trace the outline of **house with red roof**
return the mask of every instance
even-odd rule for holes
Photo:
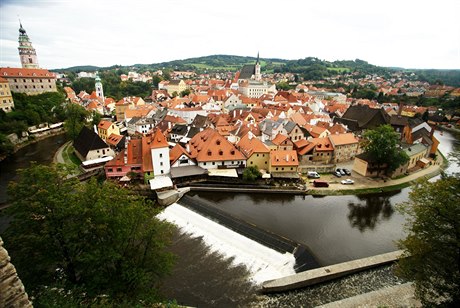
[[[120,135],[120,131],[118,126],[114,123],[106,120],[101,120],[98,125],[97,128],[99,137],[106,142],[108,138],[111,134]]]
[[[57,92],[56,83],[56,78],[54,73],[52,73],[46,69],[30,68],[10,68],[0,67],[0,76],[8,81],[11,92],[22,93],[30,95],[35,95],[48,92]]]
[[[337,163],[338,162],[348,161],[354,159],[355,156],[359,154],[359,140],[355,137],[353,133],[345,133],[343,134],[334,134],[328,136],[334,148],[334,156],[333,161]]]
[[[170,173],[169,145],[165,136],[160,129],[156,129],[153,135],[152,135],[147,139],[147,143],[150,149],[152,163],[154,176],[161,175],[165,175]]]
[[[270,153],[270,158],[269,171],[273,177],[277,177],[281,174],[296,173],[299,163],[297,156],[297,152],[294,150],[277,150]]]
[[[333,146],[328,137],[323,137],[325,138],[313,138],[309,140],[311,143],[315,144],[315,146],[313,152],[312,161],[315,162],[321,162],[325,164],[328,164],[332,162],[333,158],[334,150]]]
[[[174,168],[188,166],[196,166],[196,162],[191,156],[180,144],[176,144],[170,151],[170,164],[171,168]]]
[[[246,164],[246,157],[231,143],[223,136],[221,135],[215,130],[211,128],[208,128],[196,134],[187,144],[187,150],[197,162],[199,166],[205,169],[230,168],[244,167]]]
[[[269,166],[270,154],[270,149],[259,139],[251,132],[249,132],[242,137],[236,145],[239,150],[245,155],[247,162],[246,161],[247,166],[254,166],[259,169],[263,169],[268,170]]]
[[[276,145],[278,150],[293,150],[293,145],[294,145],[290,138],[286,135],[280,133],[272,140],[271,140],[274,145]]]

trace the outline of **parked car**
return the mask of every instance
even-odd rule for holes
[[[313,183],[314,187],[329,187],[329,183],[325,181],[319,180],[314,180]]]
[[[351,171],[348,169],[344,169],[346,168],[342,169],[345,173],[347,175],[351,175]]]
[[[339,169],[341,168],[337,169],[341,174],[342,176],[346,175],[346,171],[345,173],[344,169]]]
[[[313,171],[309,171],[307,174],[307,177],[310,178],[320,178],[320,176],[317,172]]]
[[[342,175],[339,171],[336,171],[332,173],[337,177],[341,177]]]
[[[344,179],[346,180],[342,180],[341,183],[341,184],[345,185],[349,185],[354,184],[354,181],[351,179]]]

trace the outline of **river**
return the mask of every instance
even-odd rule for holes
[[[392,193],[352,196],[330,196],[322,197],[279,195],[220,193],[193,193],[193,198],[213,203],[221,209],[237,217],[308,246],[321,265],[327,265],[395,250],[395,241],[404,236],[403,229],[404,217],[395,210],[395,205],[408,199],[409,188]],[[254,274],[242,265],[248,262],[238,260],[239,252],[222,253],[226,248],[220,250],[215,247],[220,243],[210,241],[204,234],[191,236],[178,231],[175,236],[171,250],[178,255],[177,265],[173,273],[164,283],[162,289],[166,296],[177,299],[179,303],[192,306],[207,307],[246,306],[257,301],[255,285],[247,279]],[[17,169],[28,167],[31,161],[48,164],[52,161],[54,153],[65,141],[65,135],[51,137],[26,147],[0,163],[0,202],[5,202],[7,182],[17,179]],[[437,131],[436,135],[441,142],[439,149],[444,153],[448,153],[460,150],[460,141],[447,131],[440,135]],[[240,241],[237,235],[223,237],[234,244]],[[264,249],[253,243],[245,245],[254,251]],[[458,166],[453,164],[448,168],[448,172],[460,172]],[[211,228],[208,233],[218,233]],[[259,268],[266,265],[255,264]],[[207,224],[200,220],[200,224]]]

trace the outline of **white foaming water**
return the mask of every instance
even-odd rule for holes
[[[227,258],[233,257],[233,264],[244,264],[252,275],[251,278],[254,283],[259,284],[265,281],[295,274],[294,267],[295,263],[295,259],[293,255],[289,253],[281,253],[267,247],[241,235],[176,203],[168,207],[156,217],[160,219],[165,220],[178,226],[182,232],[189,234],[194,237],[202,237],[205,243],[209,246],[211,250],[218,252]]]

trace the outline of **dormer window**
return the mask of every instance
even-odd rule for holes
[[[231,150],[230,153],[231,155],[235,155],[235,151],[233,150]]]
[[[219,150],[219,155],[222,156],[223,155],[223,151],[221,150]]]
[[[212,155],[212,152],[209,150],[208,149],[207,155],[210,156]]]
[[[17,74],[20,76],[22,76],[22,73],[20,72]]]
[[[221,143],[220,139],[219,141],[218,139],[216,142],[217,145],[220,145]]]

